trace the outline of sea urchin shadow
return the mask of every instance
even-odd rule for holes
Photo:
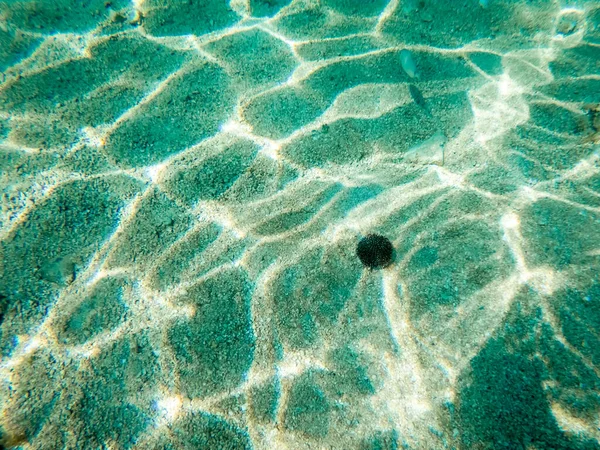
[[[394,248],[391,242],[386,237],[375,234],[369,234],[359,241],[357,246],[356,253],[363,265],[371,269],[376,269],[385,267],[393,262],[394,252]]]

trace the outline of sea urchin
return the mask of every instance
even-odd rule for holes
[[[356,253],[363,265],[371,269],[383,268],[389,265],[393,259],[394,248],[391,242],[386,237],[375,234],[369,234],[360,240],[357,246]]]

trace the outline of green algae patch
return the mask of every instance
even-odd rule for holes
[[[35,351],[22,362],[12,381],[18,399],[9,406],[9,420],[3,422],[4,433],[0,438],[1,443],[11,447],[36,440],[42,448],[63,448],[74,440],[84,448],[99,448],[108,440],[117,443],[120,448],[126,449],[134,447],[140,436],[151,422],[150,400],[156,389],[155,380],[158,375],[158,364],[146,334],[142,332],[115,340],[86,360],[64,359],[57,365],[57,353],[47,348]]]
[[[577,411],[572,418],[589,416],[585,413],[597,409],[599,405],[596,395],[590,394],[600,386],[600,381],[594,369],[564,343],[564,337],[543,320],[540,310],[531,306],[541,299],[534,291],[525,289],[517,298],[497,336],[489,341],[471,361],[469,369],[458,380],[459,391],[455,426],[461,428],[460,441],[466,447],[481,444],[491,448],[506,449],[530,445],[540,448],[573,449],[593,449],[598,446],[596,441],[584,435],[565,432],[558,422],[554,412],[557,407],[566,412]],[[570,302],[564,303],[564,294],[571,301],[577,302],[576,310],[587,303],[584,289],[580,292],[561,290],[549,300],[561,309]],[[581,311],[576,311],[563,325],[572,320],[578,322],[582,317],[575,318]],[[587,338],[584,334],[577,337],[578,345]],[[598,289],[588,283],[588,289]]]
[[[60,382],[61,374],[53,366],[55,361],[51,353],[46,350],[38,350],[28,356],[12,380],[14,389],[17,396],[15,402],[11,404],[7,411],[6,419],[3,423],[6,433],[0,436],[0,445],[4,444],[10,446],[24,443],[36,438],[51,418],[60,398],[64,394],[59,390],[44,389],[44,386],[52,385]]]
[[[36,110],[40,112],[51,112],[56,104],[84,94],[110,79],[110,72],[101,70],[98,63],[90,59],[78,59],[69,61],[23,77],[13,79],[0,88],[0,104],[3,108],[17,112]]]
[[[278,13],[281,9],[290,4],[293,0],[249,0],[249,4],[250,14],[256,17],[271,17]]]
[[[571,80],[583,77],[597,73],[597,67],[596,63],[597,57],[597,45],[589,43],[584,42],[572,48],[563,49],[552,62],[549,63],[549,68],[554,78],[560,80],[566,79]]]
[[[528,245],[527,259],[535,266],[540,265],[550,265],[559,271],[573,265],[595,267],[598,263],[598,257],[594,252],[600,239],[600,233],[597,224],[600,220],[599,215],[592,211],[583,210],[577,207],[549,199],[541,199],[528,207],[523,213],[522,219],[523,227],[522,233]]]
[[[327,397],[319,385],[314,379],[312,371],[296,379],[290,389],[288,402],[284,420],[284,425],[286,429],[296,432],[300,432],[314,438],[323,438],[327,436],[329,430],[330,414],[332,407]]]
[[[243,140],[236,140],[223,146],[217,154],[211,155],[205,155],[202,147],[194,155],[185,155],[177,159],[163,178],[162,184],[166,192],[174,196],[190,206],[201,200],[216,200],[228,190],[251,164],[259,147],[251,141]]]
[[[331,369],[331,376],[326,376],[328,391],[334,392],[337,397],[344,397],[349,400],[358,397],[371,395],[375,394],[377,388],[381,382],[369,372],[373,372],[373,362],[369,356],[353,349],[350,345],[345,345],[330,352],[328,359]]]
[[[573,135],[574,134],[581,134],[583,130],[582,124],[584,121],[580,114],[575,113],[567,109],[553,104],[535,103],[532,102],[530,109],[530,122],[535,126],[541,127],[553,133]]]
[[[345,16],[334,11],[316,7],[311,4],[304,5],[300,4],[295,4],[278,14],[273,23],[279,33],[293,39],[302,41],[323,38],[336,38],[361,33],[366,33],[371,32],[376,22],[376,18],[365,18],[358,16]]]
[[[359,263],[354,255],[354,245],[349,249],[340,242],[330,247],[318,248],[304,254],[297,264],[288,267],[281,272],[273,283],[272,290],[276,311],[277,324],[280,338],[284,346],[294,349],[310,347],[325,338],[338,321],[339,314],[351,296],[360,276]]]
[[[245,31],[228,35],[219,40],[208,44],[205,49],[218,58],[228,69],[230,74],[245,88],[253,88],[285,81],[291,74],[298,64],[289,45],[266,32],[256,29]]]
[[[128,449],[134,447],[139,437],[151,423],[150,399],[156,388],[156,380],[159,370],[158,360],[145,334],[141,333],[128,337],[119,339],[104,349],[97,358],[92,359],[90,370],[83,373],[78,383],[82,388],[81,396],[74,405],[77,418],[82,425],[77,426],[77,441],[87,448],[96,448],[109,439],[118,443],[121,448]],[[133,399],[143,400],[138,402]]]
[[[80,135],[81,129],[112,123],[128,110],[136,105],[155,87],[155,83],[180,67],[184,57],[182,52],[167,52],[165,48],[141,37],[125,36],[101,40],[89,48],[90,58],[75,58],[54,63],[13,79],[0,88],[0,105],[8,110],[26,113],[23,117],[14,117],[10,138],[15,144],[33,148],[60,148],[71,146]],[[148,55],[142,62],[137,58],[138,54]],[[122,74],[126,67],[127,75]]]
[[[275,422],[277,413],[277,409],[281,393],[281,387],[279,377],[275,376],[264,383],[253,388],[250,392],[250,400],[249,405],[250,409],[250,413],[254,419],[261,423]]]
[[[324,0],[322,4],[340,13],[345,15],[370,17],[379,15],[387,5],[387,0]]]
[[[10,327],[5,327],[4,332],[23,334],[27,329],[26,324],[38,319],[53,302],[57,292],[75,280],[105,239],[113,232],[121,210],[130,199],[142,189],[142,183],[127,176],[117,175],[109,177],[75,181],[58,186],[47,199],[39,203],[2,243],[0,249],[7,261],[12,261],[11,265],[1,267],[0,292],[7,293],[10,304],[24,312],[10,320]],[[14,309],[8,314],[12,317],[16,313]],[[3,344],[8,344],[3,335]]]
[[[171,0],[167,2],[160,0],[148,0],[143,3],[141,8],[143,29],[148,33],[157,36],[165,36],[194,34],[199,35],[225,28],[234,24],[239,18],[235,12],[230,8],[228,3],[220,0]]]
[[[110,124],[129,109],[141,101],[149,89],[146,83],[138,85],[123,80],[121,83],[109,84],[105,84],[81,98],[76,98],[56,108],[56,115],[60,117],[62,121],[72,127],[83,126],[95,127],[104,124]]]
[[[400,51],[392,50],[334,62],[316,70],[295,86],[286,86],[252,98],[243,105],[243,119],[252,126],[254,132],[274,139],[286,136],[311,122],[324,113],[339,95],[357,86],[373,83],[382,84],[395,84],[406,83],[412,79],[400,68]],[[419,73],[422,81],[441,80],[442,76],[453,79],[463,79],[467,85],[480,84],[485,81],[461,58],[451,55],[437,55],[426,52],[415,52]],[[403,118],[409,122],[440,122],[442,127],[452,129],[452,135],[472,117],[471,107],[465,92],[444,95],[434,100],[429,109],[435,113],[433,119],[421,111],[416,111]],[[383,130],[384,121],[380,121],[381,130],[393,134],[396,129],[390,124]],[[410,115],[419,115],[419,120],[411,119]],[[427,129],[437,128],[427,123]],[[399,126],[408,127],[407,123],[402,122]],[[442,73],[439,69],[440,65],[446,69]],[[366,143],[361,147],[367,147]]]
[[[401,447],[399,441],[400,441],[399,434],[396,430],[391,430],[389,431],[379,431],[363,440],[360,445],[359,450],[396,450]],[[403,447],[409,447],[406,443]]]
[[[383,47],[383,43],[376,37],[370,35],[362,36],[351,36],[333,40],[304,42],[297,45],[296,50],[299,56],[305,60],[316,61],[343,56],[348,56],[357,55],[379,49]]]
[[[282,159],[274,159],[259,153],[252,161],[245,171],[240,175],[232,186],[222,195],[221,199],[226,202],[242,204],[268,198],[274,196],[279,192],[285,189],[288,184],[294,181],[298,178],[298,171],[287,162]]]
[[[550,305],[560,322],[560,328],[567,342],[596,366],[600,366],[600,341],[598,337],[600,329],[600,312],[598,308],[600,301],[600,282],[593,279],[578,288],[570,288],[562,290],[552,297]],[[600,406],[600,398],[597,405]]]
[[[36,46],[40,44],[40,39],[25,33],[17,29],[8,28],[6,29],[0,29],[0,72],[4,72],[6,69],[15,64],[33,52]],[[3,8],[0,5],[0,14]]]
[[[486,73],[490,75],[498,75],[502,74],[503,70],[502,63],[502,57],[494,53],[486,52],[481,52],[478,51],[467,54],[470,61]]]
[[[241,383],[253,360],[254,338],[250,315],[250,307],[251,285],[244,272],[237,269],[228,269],[188,289],[186,295],[178,301],[194,306],[196,310],[192,318],[176,321],[168,331],[168,338],[177,362],[177,369],[182,393],[191,397],[203,397],[216,394],[235,387]]]
[[[411,297],[410,310],[411,317],[416,320],[422,316],[445,307],[455,308],[478,291],[494,281],[508,276],[512,263],[507,250],[504,246],[499,230],[491,228],[487,225],[473,221],[464,221],[456,224],[443,227],[433,233],[427,241],[428,245],[423,247],[412,256],[403,272],[406,278],[406,284]]]
[[[557,5],[549,5],[545,0],[538,0],[521,4],[510,0],[490,1],[488,7],[482,8],[476,3],[467,2],[463,3],[416,2],[412,11],[408,13],[402,8],[397,8],[384,21],[381,28],[383,36],[405,44],[428,45],[437,48],[457,48],[478,40],[497,39],[499,48],[503,45],[509,50],[532,46],[531,39],[540,32],[550,33],[559,10]],[[432,23],[435,27],[435,32],[432,32]]]
[[[132,217],[122,226],[122,230],[115,240],[114,248],[106,262],[107,267],[128,267],[133,266],[144,267],[150,264],[189,228],[192,220],[191,215],[184,209],[179,206],[158,189],[153,189],[140,201]]]
[[[12,129],[9,135],[9,139],[17,145],[30,148],[51,149],[57,149],[71,146],[75,142],[77,137],[76,130],[67,126],[59,121],[56,116],[41,116],[37,117],[14,119],[12,122]]]
[[[388,113],[373,119],[365,119],[345,118],[323,126],[298,138],[282,147],[281,152],[287,158],[304,167],[322,167],[332,164],[347,164],[358,163],[372,155],[376,148],[391,153],[401,155],[409,150],[412,146],[431,138],[437,131],[438,124],[413,103],[405,106],[396,108]]]
[[[73,2],[69,0],[61,0],[50,2],[46,2],[31,0],[19,0],[0,4],[0,14],[6,21],[23,30],[50,34],[54,33],[83,32],[91,29],[110,15],[111,10],[107,8],[107,0],[92,0],[84,2]],[[126,0],[113,0],[108,4],[117,10],[128,5]]]
[[[541,92],[551,97],[564,102],[583,102],[592,104],[595,103],[600,103],[600,80],[591,78],[577,79],[572,79],[568,78],[553,82],[540,87]]]
[[[147,278],[150,285],[158,289],[166,290],[182,282],[192,282],[212,270],[224,264],[229,264],[242,256],[248,246],[253,241],[241,238],[231,231],[224,229],[210,221],[202,227],[192,231],[176,242],[172,246],[149,272]]]
[[[312,195],[310,202],[304,205],[299,204],[291,210],[279,213],[263,221],[253,228],[253,233],[260,235],[272,235],[287,232],[308,222],[321,211],[320,210],[341,190],[340,185],[332,185],[320,192]],[[276,211],[281,211],[281,208],[275,208]]]
[[[182,151],[203,139],[217,132],[219,127],[228,115],[235,102],[234,92],[230,88],[229,76],[217,64],[205,63],[198,66],[191,66],[181,70],[169,80],[162,90],[151,100],[139,107],[131,117],[121,123],[107,138],[105,151],[118,165],[126,167],[137,167],[149,165],[159,162],[174,154]]]
[[[181,282],[182,273],[196,260],[201,256],[205,259],[207,250],[218,238],[221,232],[221,228],[213,223],[209,223],[189,232],[177,242],[173,243],[165,253],[160,264],[158,264],[153,268],[148,275],[148,281],[153,288],[164,290]],[[196,275],[200,275],[203,272],[195,271]]]
[[[166,76],[177,68],[183,60],[182,53],[169,51],[164,47],[142,37],[120,36],[101,40],[89,48],[90,58],[72,59],[54,64],[13,79],[0,88],[0,105],[7,109],[17,112],[36,112],[40,114],[66,114],[66,117],[78,114],[76,110],[67,115],[69,101],[73,102],[71,109],[83,108],[82,114],[89,114],[89,106],[84,104],[87,95],[96,89],[108,84],[104,89],[93,93],[90,99],[95,106],[105,108],[110,106],[99,104],[112,100],[119,85],[130,83],[134,86],[148,86]],[[131,99],[127,102],[132,107],[135,103],[135,99]],[[122,80],[111,88],[117,77]],[[139,59],[140,54],[147,55],[143,59]],[[127,69],[127,74],[123,76],[123,69]],[[114,107],[119,108],[119,102]]]
[[[121,324],[128,309],[122,297],[125,280],[116,278],[106,278],[100,280],[74,309],[66,314],[58,324],[57,337],[59,342],[69,345],[80,345],[100,334],[114,329]]]
[[[274,90],[253,98],[243,105],[242,116],[246,122],[251,125],[254,133],[273,139],[277,139],[287,136],[302,126],[317,118],[323,111],[327,104],[319,94],[307,89],[295,87],[285,88]]]
[[[57,166],[62,170],[78,174],[82,176],[90,176],[113,171],[117,169],[97,147],[84,146],[74,151],[70,152],[61,159]]]
[[[51,152],[28,152],[0,145],[0,182],[3,192],[3,201],[8,203],[11,190],[17,191],[20,190],[24,192],[32,189],[31,184],[40,173],[50,169],[60,162]]]
[[[207,413],[199,412],[192,412],[186,417],[173,425],[173,434],[177,449],[187,450],[204,449],[250,450],[253,448],[249,437],[246,432],[218,417]]]
[[[518,190],[525,180],[516,171],[507,169],[503,166],[490,164],[483,171],[477,172],[467,178],[473,185],[479,187],[479,188],[495,194],[504,195]]]

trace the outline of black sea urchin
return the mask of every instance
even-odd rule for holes
[[[357,246],[356,253],[363,265],[371,269],[383,268],[387,266],[392,262],[394,250],[392,243],[385,237],[377,234],[370,234],[360,240]]]

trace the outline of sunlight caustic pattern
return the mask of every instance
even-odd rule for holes
[[[0,157],[2,196],[0,220],[0,444],[15,448],[276,449],[600,448],[600,54],[600,8],[595,1],[502,0],[449,2],[406,0],[158,0],[62,2],[20,0],[0,2]],[[383,234],[395,244],[395,261],[381,271],[364,269],[355,253],[357,241],[369,233]]]

